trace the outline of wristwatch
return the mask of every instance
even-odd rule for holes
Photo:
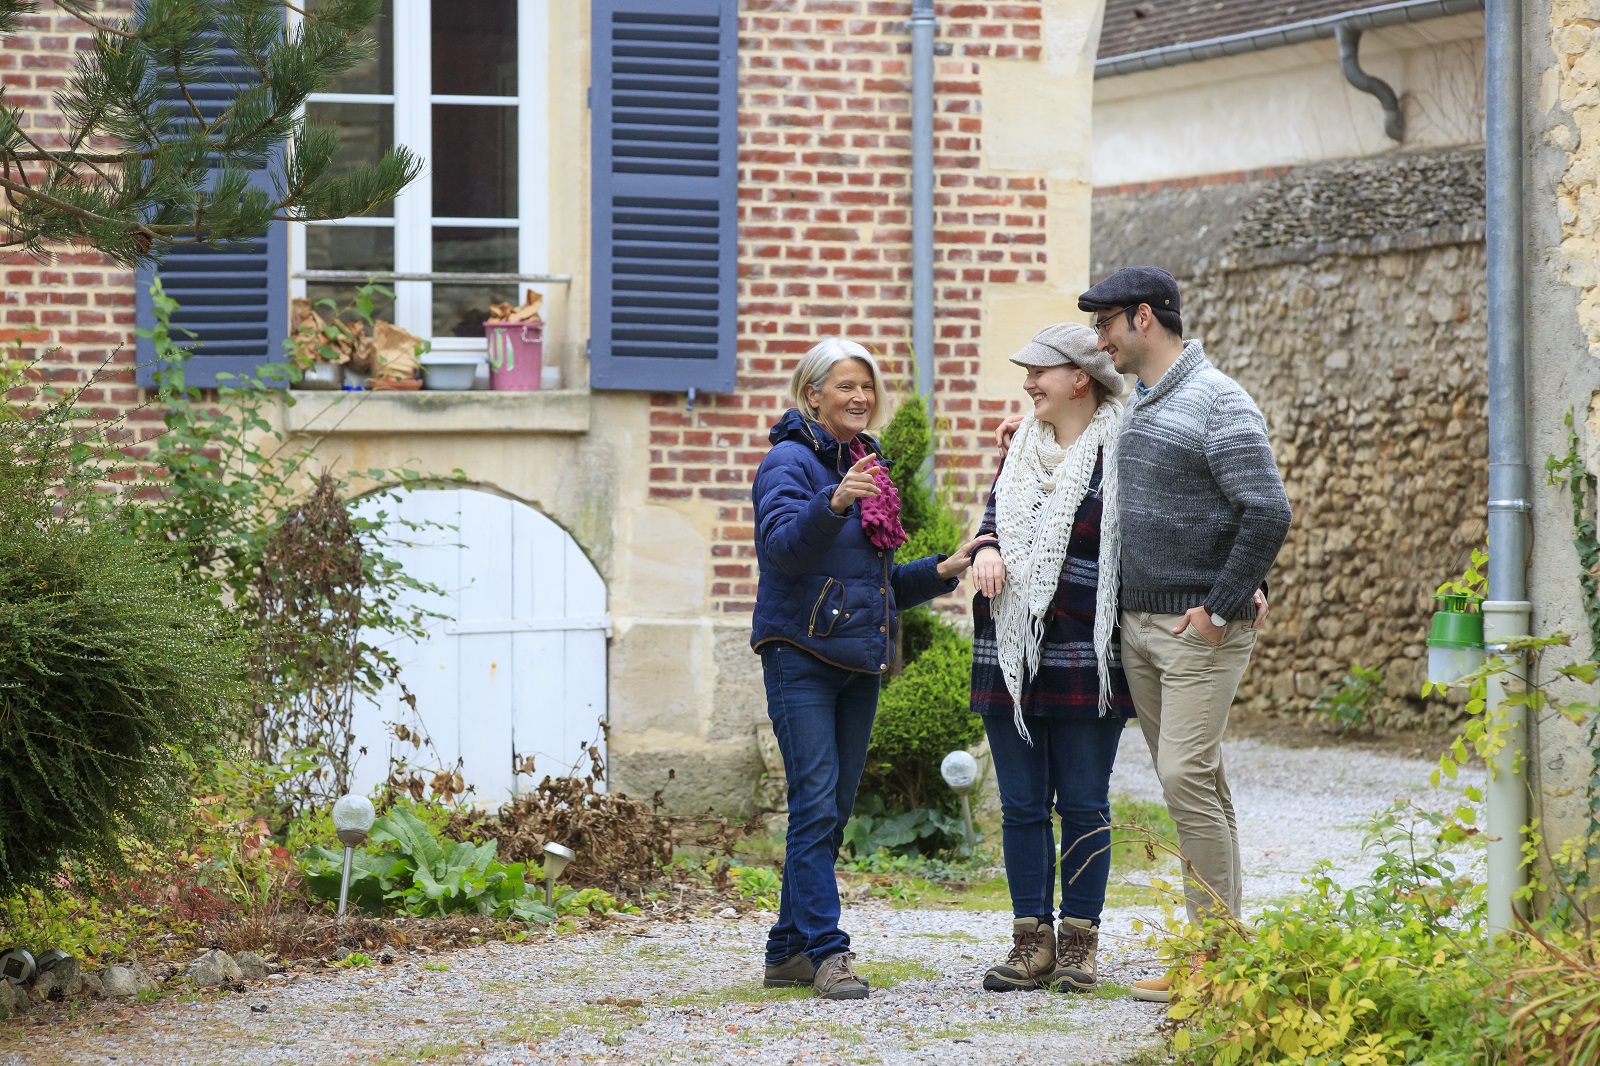
[[[1221,628],[1225,628],[1228,622],[1226,618],[1213,610],[1209,615],[1210,620],[1214,626]]]

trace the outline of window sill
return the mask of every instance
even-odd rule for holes
[[[345,392],[296,390],[289,394],[294,404],[283,404],[282,425],[286,433],[350,435],[357,434],[523,433],[580,434],[590,430],[589,390],[566,390],[515,392],[473,391]]]

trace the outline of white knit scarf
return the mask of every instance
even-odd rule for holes
[[[1110,681],[1109,670],[1110,645],[1116,618],[1120,537],[1117,516],[1116,445],[1123,409],[1115,400],[1101,404],[1083,433],[1065,450],[1056,443],[1053,426],[1027,415],[1015,435],[997,484],[996,519],[1001,553],[1006,569],[1005,585],[992,604],[999,662],[1015,711],[1014,720],[1020,735],[1031,745],[1021,706],[1022,681],[1038,672],[1050,607],[1055,598],[1077,510],[1088,490],[1098,456],[1103,453],[1101,490],[1103,499],[1094,641],[1099,681],[1099,706],[1101,717],[1109,712]]]

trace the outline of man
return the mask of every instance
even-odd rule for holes
[[[1242,883],[1235,815],[1222,763],[1221,741],[1232,701],[1252,652],[1260,619],[1265,615],[1264,581],[1290,526],[1290,509],[1259,410],[1241,387],[1209,363],[1199,341],[1183,342],[1178,285],[1168,272],[1147,266],[1122,269],[1081,295],[1078,307],[1094,314],[1099,348],[1110,355],[1117,371],[1137,377],[1119,441],[1121,556],[1120,616],[1122,661],[1142,729],[1185,855],[1185,901],[1190,919],[1240,913]],[[1170,997],[1170,978],[1134,982],[1133,995],[1140,1000],[1166,1002]]]

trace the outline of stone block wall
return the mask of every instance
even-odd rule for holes
[[[1212,362],[1246,387],[1263,411],[1294,512],[1293,526],[1271,576],[1273,612],[1238,698],[1251,710],[1304,711],[1324,687],[1339,681],[1354,661],[1384,671],[1387,692],[1378,719],[1390,727],[1441,726],[1450,705],[1418,698],[1426,667],[1425,641],[1438,584],[1459,575],[1485,536],[1487,429],[1483,355],[1486,333],[1483,244],[1471,243],[1370,255],[1340,255],[1219,272],[1192,280],[1185,292],[1188,335],[1202,337]]]
[[[710,598],[713,615],[742,620],[753,608],[757,580],[749,483],[768,446],[767,431],[786,406],[787,380],[801,354],[828,334],[856,339],[882,354],[894,389],[914,389],[910,347],[911,301],[909,0],[743,0],[740,25],[740,243],[739,372],[737,392],[707,398],[690,412],[679,395],[654,396],[650,440],[650,498],[661,501],[715,501]],[[968,499],[993,465],[985,435],[1016,403],[977,398],[981,302],[985,285],[1044,284],[1047,258],[1047,175],[992,172],[984,166],[982,62],[1041,59],[1041,4],[976,2],[936,4],[944,55],[936,59],[935,145],[936,189],[936,413],[949,427],[941,439],[940,468]]]

